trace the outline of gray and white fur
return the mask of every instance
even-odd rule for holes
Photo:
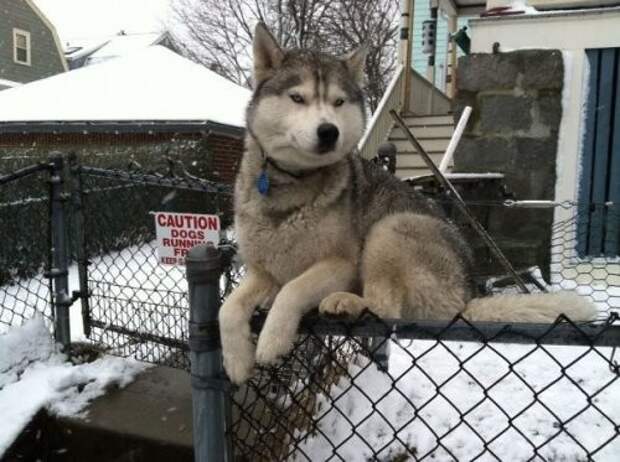
[[[365,54],[363,48],[341,59],[311,50],[282,50],[261,23],[255,30],[254,49],[255,92],[247,112],[246,149],[235,186],[235,228],[241,256],[247,268],[247,275],[224,303],[219,316],[225,368],[232,381],[240,384],[251,376],[255,362],[272,365],[291,350],[301,317],[318,305],[321,313],[357,315],[365,308],[387,319],[446,320],[460,313],[475,321],[552,322],[561,312],[576,320],[590,319],[595,312],[586,300],[570,293],[476,298],[471,276],[472,252],[457,229],[446,219],[438,206],[386,172],[353,153],[365,127],[365,110],[361,87]],[[249,321],[257,306],[271,307],[255,348],[252,340]],[[257,180],[264,173],[270,180],[266,195],[257,190]]]

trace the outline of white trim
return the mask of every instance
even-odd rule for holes
[[[57,50],[59,56],[63,67],[64,71],[68,71],[69,69],[64,55],[62,46],[56,30],[54,26],[38,7],[36,5],[33,0],[24,0],[42,21],[50,31],[53,37]]]
[[[13,35],[12,33],[13,41],[13,61],[18,64],[22,65],[31,66],[31,57],[32,53],[31,46],[31,36],[30,32],[17,28],[13,28]],[[26,41],[26,51],[27,55],[26,57],[26,61],[22,61],[18,59],[18,49],[17,42],[18,36],[25,37]]]

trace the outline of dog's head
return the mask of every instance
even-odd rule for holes
[[[316,168],[337,162],[353,150],[363,133],[365,122],[364,100],[360,85],[363,75],[365,52],[363,48],[341,58],[310,50],[283,50],[263,24],[259,23],[255,30],[254,43],[254,74],[255,88],[253,98],[248,109],[247,123],[249,129],[269,156],[283,166],[299,170]]]

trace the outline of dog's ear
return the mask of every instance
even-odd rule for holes
[[[256,25],[253,41],[254,69],[254,82],[256,86],[261,82],[271,77],[277,68],[281,65],[284,54],[282,50],[272,35],[268,30],[264,23],[260,22]]]
[[[362,82],[364,75],[364,70],[366,58],[368,53],[368,49],[366,45],[361,45],[360,47],[344,56],[343,59],[347,68],[351,74],[358,82]]]

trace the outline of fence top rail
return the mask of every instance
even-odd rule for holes
[[[52,165],[46,161],[26,167],[22,168],[8,174],[4,175],[0,175],[0,186],[8,183],[30,175],[44,170],[49,171],[52,169]]]
[[[300,334],[379,338],[396,337],[400,339],[469,342],[583,346],[610,347],[620,346],[620,326],[617,322],[620,317],[613,311],[604,322],[577,323],[561,316],[554,324],[484,322],[470,322],[459,315],[449,321],[421,321],[413,322],[406,320],[382,320],[369,313],[356,320],[329,318],[313,315],[307,316],[302,320],[299,331]],[[267,312],[260,311],[252,318],[252,331],[256,333],[261,331]]]
[[[115,170],[111,170],[95,167],[79,166],[78,169],[82,175],[107,178],[116,180],[155,186],[180,188],[195,191],[228,195],[232,195],[232,186],[225,184],[211,181],[189,175],[179,176],[169,176],[154,172],[150,172]]]

